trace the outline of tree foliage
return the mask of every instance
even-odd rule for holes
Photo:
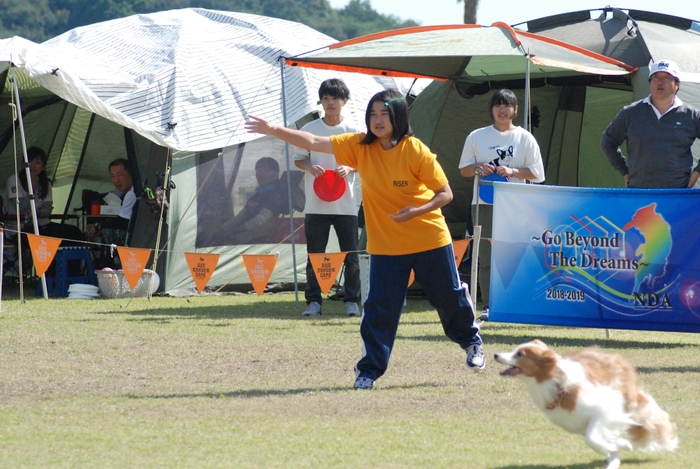
[[[201,8],[249,13],[284,19],[305,24],[338,40],[342,40],[378,31],[417,25],[415,21],[404,21],[393,15],[382,15],[372,9],[368,0],[353,0],[342,10],[333,9],[327,0],[0,0],[0,38],[19,36],[38,42],[42,42],[69,30],[82,26],[137,14],[184,8]]]
[[[393,15],[382,15],[372,9],[369,0],[352,0],[349,4],[340,11],[341,15],[341,23],[347,39],[368,34],[379,31],[414,26],[418,24],[414,21],[402,21],[397,17]]]

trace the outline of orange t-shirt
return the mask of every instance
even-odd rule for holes
[[[402,255],[426,251],[446,246],[451,243],[451,237],[440,208],[402,223],[395,222],[388,216],[407,206],[419,207],[429,201],[434,195],[434,191],[447,185],[448,181],[435,155],[416,137],[405,137],[392,149],[384,150],[376,139],[371,145],[360,144],[365,135],[357,133],[330,136],[337,163],[357,168],[362,180],[362,191],[368,242],[367,250],[370,254],[389,255]]]

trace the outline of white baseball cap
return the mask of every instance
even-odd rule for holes
[[[672,61],[666,60],[659,60],[651,65],[649,73],[649,78],[651,78],[654,73],[661,72],[665,72],[673,76],[676,80],[680,81],[679,73],[679,69],[676,63]]]

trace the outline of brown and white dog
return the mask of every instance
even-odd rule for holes
[[[561,357],[539,339],[519,345],[513,352],[495,354],[494,361],[511,367],[501,372],[501,376],[518,378],[523,381],[534,402],[545,414],[551,422],[570,432],[584,435],[587,445],[608,459],[607,469],[617,469],[620,465],[619,451],[623,449],[636,449],[649,452],[663,452],[676,450],[678,440],[668,414],[659,407],[653,397],[638,387],[636,369],[621,356],[606,354],[590,348]]]

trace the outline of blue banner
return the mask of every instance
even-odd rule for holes
[[[700,189],[604,189],[494,183],[494,206],[489,320],[520,323],[645,330],[700,332]]]

